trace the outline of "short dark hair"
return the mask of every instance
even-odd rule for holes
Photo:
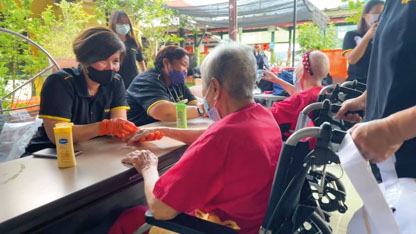
[[[163,60],[164,58],[168,59],[171,64],[173,61],[174,60],[178,60],[182,59],[185,55],[188,56],[189,56],[188,52],[184,49],[181,47],[170,45],[172,46],[166,46],[161,49],[157,55],[155,59],[154,64],[156,68],[161,69],[163,68]]]
[[[363,11],[358,24],[357,28],[357,32],[360,34],[364,34],[368,31],[368,27],[367,26],[364,17],[363,19],[364,14],[368,14],[374,7],[380,4],[382,5],[386,4],[383,1],[379,0],[371,0],[364,6]]]
[[[124,43],[120,40],[118,36],[108,28],[99,26],[88,29],[84,31],[76,37],[73,43],[73,50],[75,55],[78,62],[84,65],[92,64],[96,62],[105,60],[118,51],[121,53],[120,57],[122,58],[125,52],[125,48]]]

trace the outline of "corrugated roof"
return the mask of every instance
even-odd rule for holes
[[[293,21],[293,0],[238,0],[237,4],[238,8],[238,27],[255,27],[281,24],[285,23],[289,23]],[[229,5],[228,1],[219,3],[202,5],[192,5],[182,0],[173,0],[168,3],[167,7],[178,10],[180,14],[183,14],[194,17],[197,23],[222,28],[228,28],[228,23]],[[312,20],[322,24],[328,21],[328,17],[311,3],[307,0],[297,0],[297,21],[307,21]]]

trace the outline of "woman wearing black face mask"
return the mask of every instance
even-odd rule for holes
[[[187,119],[198,118],[204,114],[203,108],[196,106],[197,102],[196,98],[192,95],[185,83],[185,79],[189,65],[189,59],[187,51],[180,47],[174,46],[165,46],[158,54],[154,62],[155,68],[139,74],[132,82],[127,91],[126,99],[131,109],[128,114],[128,119],[139,126],[157,121],[176,121],[176,112],[175,103],[180,102],[188,104],[187,109]]]
[[[125,90],[123,82],[117,72],[120,67],[120,61],[125,51],[124,43],[110,29],[103,27],[94,27],[84,31],[74,40],[73,47],[76,58],[80,65],[76,68],[63,69],[49,76],[42,87],[39,117],[43,119],[43,123],[27,148],[27,154],[44,148],[53,147],[55,141],[53,129],[56,123],[73,122],[73,142],[85,141],[98,136],[111,134],[118,137],[123,138],[135,132],[137,128],[134,124],[126,120],[128,107],[125,98]]]

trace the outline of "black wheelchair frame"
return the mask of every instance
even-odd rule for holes
[[[341,182],[333,175],[326,171],[326,165],[334,163],[339,164],[339,159],[335,152],[342,141],[349,127],[347,122],[334,120],[332,116],[338,111],[342,102],[348,99],[360,96],[365,89],[365,85],[354,81],[349,81],[342,84],[330,85],[321,90],[317,103],[313,103],[305,108],[299,118],[303,118],[313,111],[313,120],[316,127],[306,128],[305,120],[299,121],[295,131],[286,141],[283,146],[276,171],[268,204],[263,223],[259,230],[259,234],[284,233],[332,233],[331,228],[328,223],[328,212],[337,210],[343,214],[347,209],[345,202],[345,189]],[[141,233],[145,231],[151,226],[156,226],[180,233],[237,233],[237,231],[227,227],[207,221],[185,214],[181,214],[171,220],[156,220],[149,210],[145,215],[146,223],[134,233]],[[316,137],[317,141],[315,148],[309,152],[309,143],[301,140],[308,137]],[[323,202],[323,197],[335,197],[327,203]],[[322,171],[317,170],[318,167],[323,167]],[[313,194],[318,194],[318,198],[314,198]]]

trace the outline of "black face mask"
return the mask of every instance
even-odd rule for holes
[[[116,73],[112,70],[107,70],[99,71],[90,66],[90,67],[87,68],[89,78],[95,82],[99,83],[101,85],[108,85],[111,81],[115,74]]]

